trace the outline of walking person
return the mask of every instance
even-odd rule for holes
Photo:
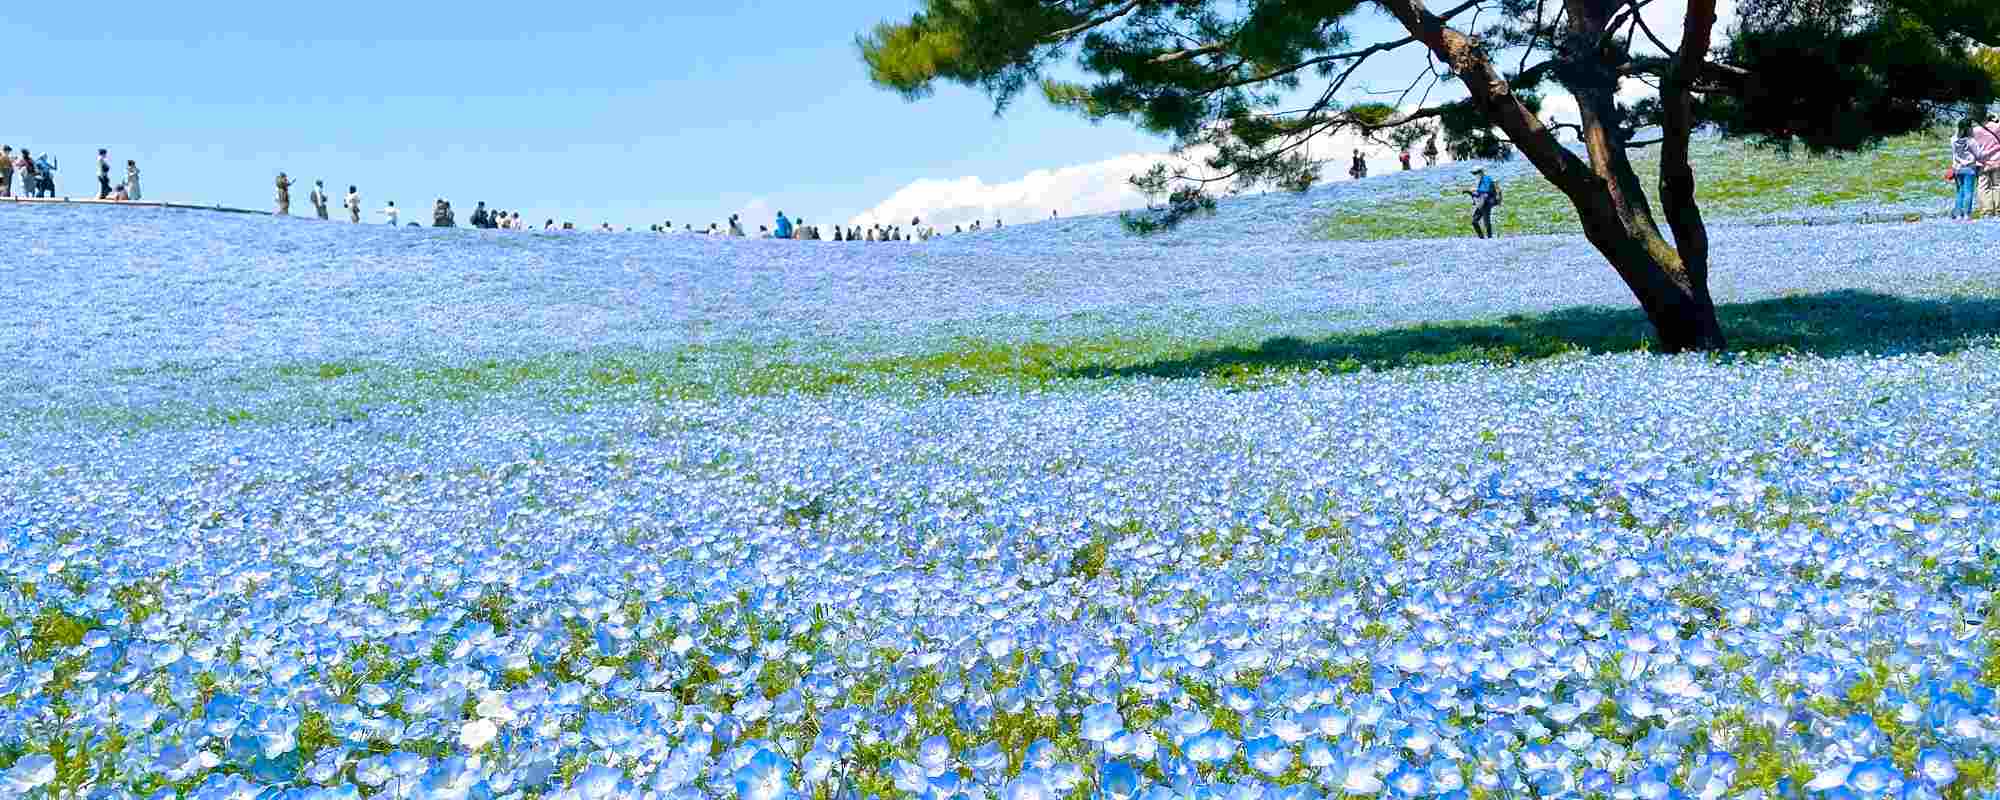
[[[386,224],[392,228],[398,225],[399,211],[393,201],[389,201],[384,209],[376,213],[386,216]]]
[[[108,149],[100,148],[97,152],[98,179],[100,183],[100,188],[98,199],[110,199],[112,192],[112,186],[110,180],[110,165],[108,159]]]
[[[351,185],[344,199],[344,207],[349,211],[351,224],[360,224],[361,218],[361,203],[356,186]]]
[[[318,219],[324,221],[329,219],[328,210],[329,199],[324,190],[323,180],[315,180],[314,188],[309,197]]]
[[[1472,223],[1476,234],[1482,239],[1496,238],[1491,218],[1492,210],[1501,203],[1501,192],[1497,183],[1481,167],[1473,169],[1473,174],[1480,177],[1476,189],[1465,192],[1476,200],[1476,207],[1472,216]]]
[[[136,161],[128,159],[127,164],[127,170],[125,186],[129,199],[133,201],[140,201],[142,197],[140,189],[140,172],[136,165]]]
[[[288,216],[290,200],[289,191],[293,183],[282,170],[278,175],[275,182],[276,190],[276,216]]]
[[[1951,165],[1949,175],[1955,187],[1955,201],[1951,219],[1971,221],[1975,210],[1976,196],[1980,167],[1972,134],[1973,123],[1967,119],[1959,127],[1958,136],[1951,142]]]
[[[1406,148],[1399,155],[1399,160],[1403,171],[1410,171],[1412,168],[1412,155]]]
[[[12,197],[12,184],[14,169],[13,150],[11,145],[0,145],[0,197]]]

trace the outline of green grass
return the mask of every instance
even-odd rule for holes
[[[42,410],[17,416],[14,426],[59,419],[124,431],[264,424],[344,424],[375,414],[425,410],[440,404],[487,403],[502,400],[538,402],[571,411],[603,405],[713,399],[728,396],[888,394],[918,397],[1089,389],[1128,379],[1196,380],[1231,390],[1257,389],[1313,376],[1457,364],[1515,365],[1568,354],[1646,351],[1652,349],[1648,324],[1636,308],[1582,307],[1541,314],[1339,333],[1319,337],[1223,335],[1202,338],[1130,335],[1029,342],[966,338],[924,353],[845,359],[801,353],[788,346],[718,350],[575,352],[509,360],[481,360],[460,365],[401,367],[375,361],[287,365],[239,380],[242,408],[225,413],[206,407],[153,406]],[[2000,336],[2000,299],[1971,296],[1915,300],[1871,292],[1841,291],[1722,306],[1718,315],[1739,354],[1808,353],[1826,356],[1896,352],[1948,353]]]
[[[1698,200],[1707,221],[1716,222],[1789,211],[1832,210],[1847,203],[1890,203],[1929,196],[1946,197],[1946,185],[1939,179],[1950,139],[1940,132],[1896,137],[1874,149],[1840,157],[1813,158],[1800,154],[1787,156],[1743,142],[1698,141],[1693,148]],[[1437,196],[1396,200],[1342,209],[1317,223],[1319,235],[1332,240],[1380,240],[1462,237],[1469,234],[1470,200],[1455,190],[1470,187],[1449,187]],[[1538,177],[1508,181],[1503,187],[1505,202],[1494,214],[1495,228],[1505,234],[1569,234],[1582,232],[1575,209],[1553,185]],[[1634,152],[1635,166],[1657,210],[1658,146]]]

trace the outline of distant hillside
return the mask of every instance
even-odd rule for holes
[[[1147,245],[1236,247],[1322,240],[1432,239],[1469,236],[1470,200],[1460,192],[1474,185],[1473,167],[1484,166],[1503,183],[1507,203],[1494,215],[1501,232],[1511,235],[1580,233],[1573,207],[1523,159],[1500,162],[1461,162],[1323,184],[1301,194],[1278,191],[1222,198],[1216,214],[1146,238]],[[1941,179],[1949,142],[1941,133],[1896,138],[1871,151],[1835,158],[1786,157],[1746,143],[1707,138],[1696,141],[1694,155],[1705,216],[1715,226],[1853,222],[1912,214],[1943,216],[1948,210],[1949,188]],[[1117,213],[1037,221],[976,234],[973,238],[1014,248],[1038,249],[1057,242],[1135,240],[1119,223]],[[1649,190],[1657,181],[1657,147],[1634,153]]]
[[[1697,140],[1693,153],[1701,208],[1710,224],[1753,224],[1857,221],[1873,216],[1936,215],[1948,212],[1949,188],[1940,178],[1948,159],[1949,139],[1940,133],[1899,137],[1876,149],[1840,157],[1787,156],[1740,141]],[[1316,233],[1325,239],[1372,240],[1452,237],[1468,235],[1469,200],[1448,184],[1429,196],[1396,195],[1344,206],[1316,221]],[[1574,209],[1564,196],[1530,167],[1516,161],[1502,178],[1505,203],[1495,214],[1496,227],[1507,234],[1558,234],[1582,232]],[[1658,146],[1635,152],[1635,164],[1650,194],[1658,184]]]

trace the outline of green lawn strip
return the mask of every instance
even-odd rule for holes
[[[16,431],[77,426],[128,431],[289,423],[338,424],[382,413],[419,413],[438,406],[528,401],[570,412],[631,403],[710,400],[728,396],[828,395],[835,394],[928,397],[1006,392],[1051,392],[1115,385],[1129,379],[1198,380],[1229,389],[1255,389],[1314,376],[1456,364],[1514,365],[1562,355],[1645,351],[1651,348],[1647,323],[1636,309],[1592,306],[1486,320],[1436,323],[1310,336],[1270,336],[1267,329],[1193,337],[1123,334],[1027,343],[968,337],[922,352],[854,358],[801,358],[810,352],[794,345],[559,353],[520,359],[481,359],[457,365],[399,366],[384,362],[353,361],[289,364],[228,379],[240,387],[229,408],[183,403],[15,411],[3,430]],[[1734,351],[1745,354],[1808,353],[1826,356],[1896,352],[1948,353],[2000,338],[2000,298],[1911,299],[1863,291],[1839,291],[1723,306],[1719,311]]]
[[[1949,142],[1941,133],[1896,137],[1871,150],[1839,157],[1808,157],[1799,152],[1789,156],[1741,142],[1702,141],[1695,148],[1699,200],[1706,219],[1715,223],[1804,210],[1822,210],[1834,215],[1843,204],[1897,202],[1934,195],[1943,203],[1949,189],[1940,179]],[[1436,196],[1367,204],[1339,210],[1319,222],[1317,233],[1330,240],[1381,240],[1461,237],[1470,234],[1470,200],[1449,187]],[[1538,177],[1506,183],[1504,204],[1494,213],[1496,227],[1506,234],[1570,234],[1582,231],[1574,207],[1553,185]],[[1649,192],[1658,185],[1658,146],[1635,152],[1634,165]]]

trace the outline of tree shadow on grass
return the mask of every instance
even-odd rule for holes
[[[1513,315],[1494,322],[1444,323],[1336,335],[1312,340],[1290,337],[1272,338],[1254,347],[1225,347],[1131,366],[1088,366],[1070,370],[1070,377],[1096,378],[1119,377],[1204,378],[1230,381],[1283,372],[1346,372],[1460,363],[1521,363],[1573,352],[1602,353],[1657,350],[1640,310],[1592,306],[1534,315]],[[1732,351],[1757,354],[1798,352],[1829,356],[1865,353],[1953,353],[1984,337],[2000,336],[2000,298],[1909,299],[1870,291],[1844,290],[1723,306],[1717,309]]]

